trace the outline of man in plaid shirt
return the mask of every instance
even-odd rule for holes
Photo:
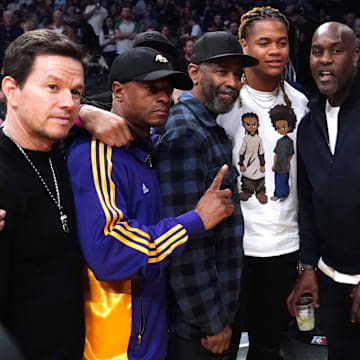
[[[188,71],[194,83],[193,91],[182,93],[177,104],[172,107],[169,118],[156,147],[156,166],[163,196],[166,216],[175,216],[193,208],[203,192],[207,189],[213,177],[224,163],[229,164],[229,170],[223,181],[223,186],[232,189],[235,208],[234,214],[200,238],[188,245],[182,256],[172,262],[169,269],[169,276],[171,291],[171,334],[168,355],[169,360],[235,359],[237,350],[231,341],[232,334],[240,330],[235,328],[235,317],[239,307],[240,280],[243,250],[242,246],[243,226],[243,219],[237,195],[237,171],[232,164],[232,143],[223,130],[216,122],[216,115],[230,111],[239,95],[242,71],[245,66],[252,66],[258,63],[256,59],[242,54],[240,44],[227,32],[213,32],[205,34],[195,43]]]

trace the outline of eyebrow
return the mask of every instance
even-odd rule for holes
[[[261,37],[256,39],[257,41],[266,40],[271,40],[271,38],[269,37]],[[282,36],[284,37],[280,37],[279,39],[276,40],[288,40],[288,37],[286,36]]]
[[[44,82],[49,81],[56,81],[63,82],[63,79],[54,75],[51,74],[45,78],[44,81]],[[84,85],[81,83],[76,84],[74,87],[71,88],[76,89],[80,89],[82,92],[84,89]]]

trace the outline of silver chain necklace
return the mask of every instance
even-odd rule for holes
[[[22,147],[14,141],[10,135],[6,132],[5,128],[2,128],[3,132],[16,146],[23,155],[38,177],[42,184],[45,189],[54,203],[58,209],[60,217],[60,221],[63,231],[68,234],[69,232],[69,228],[68,224],[67,217],[61,204],[60,192],[55,172],[53,166],[50,156],[48,160],[49,160],[50,168],[52,173],[56,194],[56,200],[50,189],[41,175],[39,171],[33,163]]]
[[[245,86],[245,89],[248,94],[250,97],[254,102],[257,105],[261,108],[264,109],[270,109],[275,105],[278,100],[278,98],[280,91],[280,86],[278,85],[276,92],[277,93],[272,96],[274,96],[274,100],[273,101],[270,105],[266,106],[262,105],[260,102],[261,100],[256,98],[256,95],[251,93],[247,86]]]

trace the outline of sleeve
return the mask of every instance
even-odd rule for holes
[[[137,199],[129,199],[131,184],[128,177],[129,165],[114,154],[113,149],[94,139],[93,140],[73,146],[68,159],[68,168],[73,189],[78,226],[78,230],[81,248],[86,261],[98,280],[108,281],[122,279],[147,278],[158,278],[162,276],[171,255],[181,253],[190,236],[196,236],[204,231],[201,219],[195,212],[191,211],[176,218],[163,219],[153,226],[146,226],[130,216],[128,206],[129,201],[137,201]]]
[[[294,154],[294,144],[293,140],[289,138],[290,139],[289,146],[289,156]]]
[[[297,146],[297,175],[298,189],[299,209],[298,220],[299,224],[300,246],[300,261],[305,264],[316,266],[320,255],[319,246],[316,234],[316,228],[314,220],[315,218],[312,200],[312,193],[311,184],[308,178],[305,165],[301,155],[300,145],[298,140]],[[299,131],[298,138],[301,136]]]
[[[171,262],[169,270],[171,286],[175,301],[187,323],[192,324],[205,335],[216,334],[227,325],[229,316],[222,302],[221,290],[217,271],[215,241],[220,235],[209,229],[205,234],[189,244],[182,255]],[[166,216],[176,216],[193,208],[208,186],[209,171],[207,163],[206,145],[194,136],[187,134],[169,140],[171,133],[167,140],[165,135],[156,150],[157,156],[157,170],[163,196]]]
[[[106,46],[109,42],[108,40],[105,40],[104,32],[102,30],[99,34],[99,43],[100,47],[102,47]]]

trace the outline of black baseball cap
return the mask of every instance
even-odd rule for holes
[[[161,33],[157,31],[149,31],[137,34],[133,41],[133,47],[143,46],[152,48],[163,53],[165,53],[175,58],[178,56],[178,51],[176,47],[170,42],[166,36]]]
[[[174,88],[185,90],[189,90],[193,87],[193,83],[189,76],[182,72],[174,70],[166,57],[154,49],[146,47],[134,47],[136,48],[131,48],[117,56],[112,64],[109,77],[109,85],[111,90],[113,81],[124,83],[134,80],[143,81],[150,81],[168,78]]]
[[[191,63],[198,64],[211,60],[227,57],[237,57],[241,63],[242,67],[248,67],[257,65],[259,63],[257,59],[251,56],[243,54],[241,46],[234,36],[225,31],[215,31],[213,32],[208,32],[202,35],[194,44],[191,57]]]

